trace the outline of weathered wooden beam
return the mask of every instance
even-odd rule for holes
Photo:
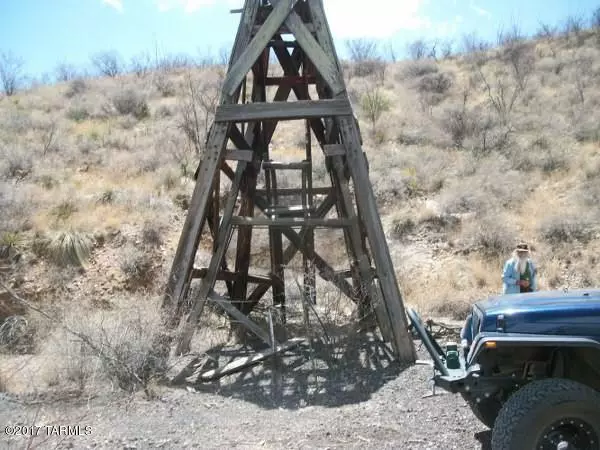
[[[190,203],[190,207],[187,214],[169,278],[163,302],[163,307],[170,308],[175,304],[178,308],[186,294],[190,274],[193,268],[193,263],[198,246],[198,241],[205,223],[207,209],[213,186],[213,181],[220,164],[220,160],[226,144],[226,138],[228,130],[228,124],[224,123],[212,127],[208,140],[208,147],[206,156],[203,160],[199,169],[199,180],[195,186]]]
[[[226,281],[231,282],[239,280],[243,275],[238,273],[222,270],[217,272],[216,279],[218,281]],[[249,275],[245,277],[245,278],[248,283],[263,284],[271,285],[271,278],[265,276]],[[202,279],[206,277],[208,273],[208,268],[201,268],[199,269],[194,269],[192,273],[192,278],[197,279]]]
[[[339,156],[343,156],[347,153],[345,147],[341,144],[328,144],[330,145],[325,145],[324,144],[323,149],[325,156],[330,157]]]
[[[262,161],[262,168],[265,169],[289,170],[302,170],[310,166],[310,163],[307,161],[295,162],[287,163],[289,162],[266,161]]]
[[[295,218],[287,218],[289,217],[272,219],[265,217],[259,217],[255,218],[249,217],[237,216],[231,219],[234,226],[240,226],[264,227],[277,228],[284,228],[308,226],[318,228],[343,228],[351,225],[351,221],[347,219],[339,219]]]
[[[308,56],[312,63],[323,78],[335,96],[345,91],[345,86],[343,80],[334,59],[325,53],[317,40],[313,37],[312,33],[293,10],[286,20],[286,24],[295,37],[301,47]]]
[[[247,329],[253,333],[267,344],[271,344],[269,334],[233,305],[231,301],[217,294],[213,291],[209,296],[207,300],[211,301],[215,303]]]
[[[243,161],[250,162],[253,160],[254,152],[251,150],[229,150],[224,153],[224,159],[230,161]]]
[[[363,222],[367,231],[371,249],[389,318],[394,336],[392,343],[399,359],[406,363],[413,363],[416,359],[416,353],[412,339],[408,332],[408,326],[403,304],[397,281],[377,206],[376,201],[371,185],[363,153],[359,141],[359,136],[352,117],[348,118],[337,118],[338,125],[347,151],[347,160],[354,184],[357,188],[356,195],[363,217]]]
[[[265,22],[256,33],[236,62],[230,69],[225,79],[222,87],[223,91],[229,95],[233,95],[240,86],[245,77],[283,23],[290,13],[295,5],[297,0],[280,0],[269,15]]]
[[[254,353],[250,356],[244,357],[233,361],[220,368],[211,370],[204,372],[200,375],[200,380],[206,382],[212,381],[245,369],[265,360],[275,354],[284,352],[296,347],[304,341],[304,338],[293,338],[276,346],[274,350],[270,348],[263,352]]]
[[[241,162],[236,169],[236,172],[223,214],[223,219],[219,228],[217,245],[213,255],[205,278],[203,278],[196,298],[191,311],[183,327],[183,331],[176,349],[176,354],[181,355],[189,352],[190,344],[199,317],[203,310],[206,299],[213,288],[216,281],[216,276],[226,251],[229,239],[232,229],[231,220],[234,210],[241,180],[243,174],[246,166],[246,162]]]
[[[285,196],[294,196],[303,194],[301,188],[278,188],[278,194],[280,197]],[[315,196],[320,195],[329,195],[332,190],[330,187],[318,187],[313,189],[313,193]],[[266,189],[257,189],[256,192],[257,195],[264,196],[266,195]]]
[[[229,137],[234,145],[240,150],[252,150],[252,146],[246,139],[246,138],[238,128],[237,124],[231,124],[230,132]]]
[[[217,109],[215,117],[215,122],[219,123],[228,122],[247,122],[263,120],[290,120],[310,118],[317,118],[339,116],[352,116],[352,109],[350,103],[347,98],[336,99],[314,100],[309,101],[305,100],[293,102],[260,103],[220,105]]]
[[[281,77],[268,77],[265,81],[267,86],[287,86],[291,87],[298,86],[304,86],[316,83],[316,78],[311,76],[312,77],[303,77],[299,76],[295,77],[289,76],[285,76]]]

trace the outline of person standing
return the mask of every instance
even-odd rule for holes
[[[529,246],[525,243],[521,243],[516,246],[513,256],[506,261],[504,265],[502,278],[503,282],[503,294],[510,294],[532,292],[537,291],[537,269],[535,264],[531,259]]]

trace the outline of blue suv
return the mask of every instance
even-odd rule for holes
[[[461,353],[457,344],[440,345],[427,330],[418,314],[413,310],[408,310],[411,325],[432,357],[436,373],[434,383],[449,392],[461,394],[479,420],[492,429],[492,450],[568,450],[600,450],[600,289],[595,290],[554,291],[496,296],[474,304],[471,313],[469,340],[466,351]]]

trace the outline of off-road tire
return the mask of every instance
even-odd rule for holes
[[[552,378],[529,383],[514,393],[503,406],[495,422],[492,434],[492,450],[525,450],[534,449],[546,427],[563,417],[580,417],[596,428],[594,430],[600,437],[600,393],[589,387],[570,380],[555,378]]]
[[[487,399],[483,400],[479,403],[473,400],[469,399],[465,399],[467,402],[473,413],[477,418],[481,422],[489,428],[492,429],[496,419],[502,407],[502,405],[498,400],[494,399]]]

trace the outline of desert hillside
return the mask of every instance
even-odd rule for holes
[[[516,28],[499,36],[497,47],[466,37],[462,53],[434,52],[423,42],[411,45],[413,58],[400,61],[379,58],[368,42],[351,42],[353,60],[344,62],[346,83],[361,126],[372,181],[405,302],[428,315],[462,319],[470,302],[500,291],[502,265],[519,239],[531,243],[540,272],[540,289],[600,286],[600,208],[600,31],[576,27],[560,33],[548,28],[532,39],[522,37]],[[63,69],[62,81],[0,96],[0,272],[5,284],[53,319],[49,320],[14,303],[0,289],[0,343],[7,361],[0,389],[30,390],[32,381],[14,372],[22,360],[8,357],[25,353],[45,355],[44,363],[35,363],[36,386],[55,386],[64,382],[84,384],[97,374],[92,363],[83,357],[83,344],[65,338],[64,331],[55,329],[57,321],[97,342],[108,343],[132,367],[139,367],[152,351],[160,320],[157,299],[163,291],[194,183],[193,175],[202,155],[205,133],[211,122],[225,68],[218,64],[190,64],[175,58],[154,63],[138,60],[127,70],[112,70],[110,53],[96,61],[108,76],[79,76]],[[291,124],[280,128],[272,149],[281,160],[292,160],[300,154],[305,129]],[[332,240],[331,247],[322,253],[335,263],[345,263],[340,241]],[[107,374],[125,384],[129,376],[110,366]],[[315,168],[315,179],[324,186],[328,180],[324,166]],[[257,266],[269,261],[260,252],[254,255]]]

